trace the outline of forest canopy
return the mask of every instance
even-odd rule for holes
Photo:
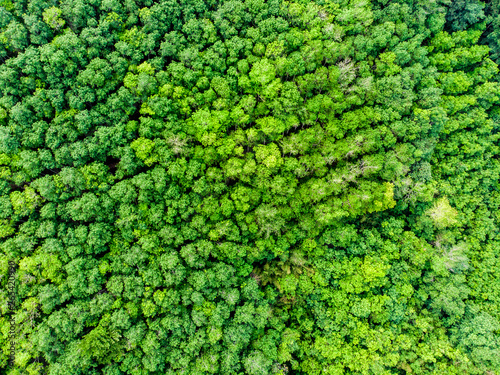
[[[0,0],[0,331],[0,368],[5,375],[162,374],[315,375],[500,374],[500,108],[500,2],[496,0],[124,0]]]

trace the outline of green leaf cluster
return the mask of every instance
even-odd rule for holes
[[[193,374],[310,374],[496,374],[500,372],[499,162],[500,86],[498,77],[499,1],[275,0],[144,0],[116,1],[64,0],[58,1],[0,1],[0,285],[0,369],[7,374]],[[9,302],[9,261],[16,262],[14,310]],[[10,321],[15,321],[15,362],[10,365]]]

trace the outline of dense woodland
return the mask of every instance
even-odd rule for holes
[[[500,80],[500,0],[441,0],[0,0],[0,329],[0,372],[10,375],[282,374],[313,375],[500,374]],[[9,308],[9,261],[15,261],[15,308]],[[15,363],[9,365],[11,317],[15,320]]]

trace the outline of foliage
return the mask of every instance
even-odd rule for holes
[[[75,0],[52,1],[0,1],[0,283],[0,366],[6,374],[374,374],[500,374],[499,152],[499,1],[226,0],[222,1],[131,0],[127,2]],[[16,306],[8,303],[9,263],[12,259],[18,266],[15,275]],[[9,364],[11,318],[15,320],[16,346],[14,367]]]

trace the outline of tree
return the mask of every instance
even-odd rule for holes
[[[57,31],[62,27],[65,25],[65,21],[59,17],[62,15],[62,11],[58,8],[54,6],[44,10],[43,15],[43,21],[51,28],[56,30]]]
[[[446,19],[449,24],[450,23],[452,31],[463,30],[481,20],[484,19],[485,15],[483,10],[485,6],[483,2],[477,1],[463,1],[459,0],[452,3],[446,16]]]
[[[114,360],[116,361],[122,354],[123,347],[120,341],[121,336],[118,331],[108,328],[109,323],[103,322],[101,323],[86,335],[79,344],[78,349],[83,357],[89,357],[96,360],[99,363],[107,364]]]
[[[427,211],[427,215],[431,217],[436,227],[439,229],[445,228],[453,225],[457,223],[456,217],[458,214],[457,210],[450,206],[448,199],[446,197],[442,197],[435,202],[432,208]]]

